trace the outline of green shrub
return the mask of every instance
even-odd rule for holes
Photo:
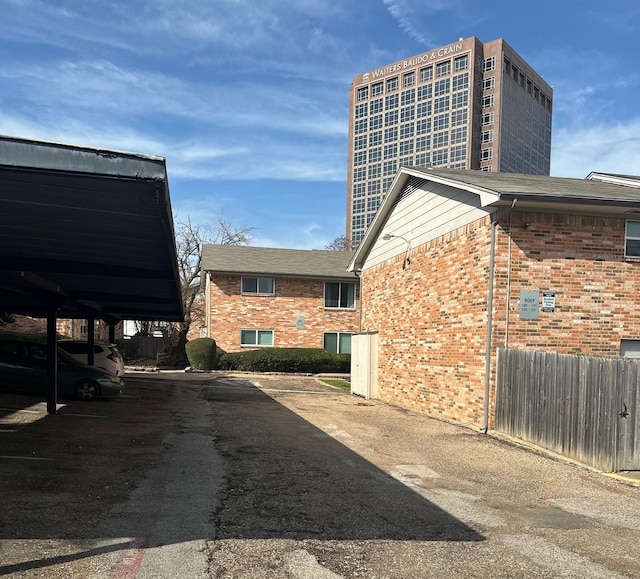
[[[306,373],[314,374],[326,372],[350,372],[350,355],[333,355],[321,348],[267,348],[222,354],[218,362],[218,368],[226,370],[233,370],[261,372]]]
[[[185,348],[186,354],[190,365],[193,369],[207,371],[216,368],[216,341],[210,338],[197,338],[186,343]]]

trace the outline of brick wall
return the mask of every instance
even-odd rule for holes
[[[379,353],[378,396],[384,401],[460,422],[481,421],[484,395],[484,358],[486,334],[487,271],[489,262],[489,221],[484,219],[412,250],[410,265],[402,269],[403,256],[363,272],[363,330],[379,331]]]
[[[379,331],[379,397],[388,402],[468,425],[481,426],[483,422],[490,224],[487,218],[412,250],[410,266],[402,270],[402,256],[363,272],[363,331]],[[621,339],[640,339],[640,259],[624,259],[625,219],[515,212],[501,221],[497,229],[493,311],[492,356],[490,402],[495,401],[495,360],[497,347],[533,349],[563,353],[616,356],[619,352]],[[556,307],[553,313],[539,312],[539,320],[519,320],[520,290],[556,293]],[[493,422],[493,403],[490,408],[490,428]]]
[[[507,345],[512,348],[547,350],[562,353],[614,356],[619,355],[621,338],[640,339],[640,260],[624,258],[625,219],[610,217],[575,216],[537,213],[514,212],[511,218],[511,267]],[[504,343],[509,265],[508,260],[508,237],[504,234],[498,237],[499,247],[496,263],[495,335]],[[555,311],[551,313],[539,312],[539,320],[519,320],[519,296],[521,290],[555,292]],[[508,231],[509,223],[507,219],[503,225]]]
[[[324,282],[320,280],[275,279],[275,296],[246,295],[241,294],[241,276],[212,275],[207,305],[210,309],[210,337],[216,340],[218,347],[227,352],[239,351],[243,349],[240,344],[240,329],[274,330],[274,347],[323,347],[323,332],[357,332],[359,320],[359,301],[356,300],[356,310],[332,309],[324,309]],[[304,326],[301,330],[296,327],[296,320],[300,317],[304,318]],[[358,282],[356,278],[356,290],[358,293]]]

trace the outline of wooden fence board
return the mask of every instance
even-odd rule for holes
[[[640,415],[635,411],[640,398],[640,360],[568,355],[536,351],[499,349],[498,356],[495,429],[605,471],[626,470],[640,470]],[[628,415],[621,416],[626,404]]]

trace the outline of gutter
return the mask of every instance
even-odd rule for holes
[[[487,309],[487,329],[485,359],[485,382],[484,405],[483,413],[484,417],[483,425],[479,431],[483,434],[487,434],[489,427],[489,405],[490,383],[491,356],[492,340],[492,327],[493,299],[495,259],[495,247],[496,229],[498,221],[513,211],[517,203],[517,198],[514,198],[510,208],[503,212],[496,212],[495,217],[491,221],[490,257],[489,268],[489,283]]]

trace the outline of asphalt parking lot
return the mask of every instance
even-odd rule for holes
[[[127,390],[123,397],[88,403],[74,401],[62,405],[55,416],[46,415],[45,403],[36,398],[0,393],[0,491],[4,499],[0,511],[0,576],[64,578],[239,577],[263,578],[582,577],[640,577],[640,488],[477,432],[373,401],[367,401],[304,377],[166,373],[134,373],[126,376]]]

